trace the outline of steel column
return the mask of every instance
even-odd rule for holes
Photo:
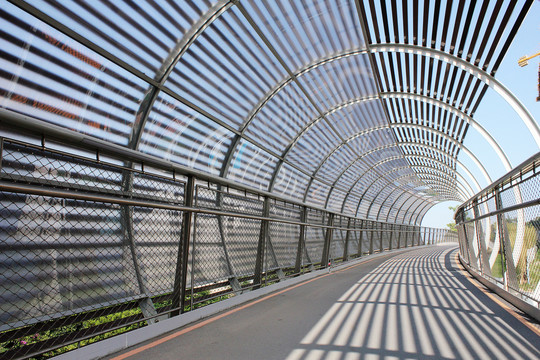
[[[501,245],[501,256],[506,269],[503,269],[503,277],[506,290],[510,287],[516,289],[519,285],[517,282],[517,271],[513,259],[508,230],[504,218],[504,213],[497,213],[497,221]],[[495,189],[495,194],[496,210],[500,210],[504,208],[500,194],[500,188],[498,185]]]
[[[323,267],[327,267],[329,259],[330,247],[332,240],[332,235],[333,229],[332,229],[334,218],[334,214],[330,213],[328,217],[328,224],[327,222],[328,227],[326,228],[325,239],[322,255],[321,262],[321,266]]]
[[[304,244],[305,234],[305,225],[300,225],[300,233],[297,246],[297,251],[295,265],[295,273],[300,273],[302,268],[302,261],[303,257],[302,255],[305,248],[305,242]],[[305,223],[307,218],[306,213],[306,207],[304,206],[301,211],[300,219],[301,223]]]
[[[258,289],[262,285],[262,281],[264,269],[264,262],[266,243],[269,231],[269,224],[268,220],[261,220],[261,224],[258,244],[257,251],[256,263],[254,273],[254,285],[253,289]],[[269,216],[270,206],[269,198],[265,196],[263,208],[263,212],[262,216],[266,218]]]
[[[189,246],[191,241],[193,213],[190,211],[184,211],[183,216],[183,226],[181,236],[179,243],[172,299],[172,308],[177,309],[171,312],[171,316],[174,316],[184,312],[187,281],[187,275],[189,255]],[[192,207],[194,202],[195,180],[194,176],[189,176],[186,186],[185,195],[185,206]]]

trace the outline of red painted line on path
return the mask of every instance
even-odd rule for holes
[[[177,337],[202,327],[213,322],[256,304],[294,289],[314,281],[318,280],[336,273],[342,272],[367,263],[377,259],[377,257],[345,268],[334,272],[323,275],[317,277],[276,292],[243,305],[223,313],[202,321],[167,336],[154,341],[146,345],[137,348],[128,352],[112,358],[111,360],[122,360],[137,354],[166,342]]]

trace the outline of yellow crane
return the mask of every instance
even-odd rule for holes
[[[521,67],[528,65],[528,60],[540,55],[540,52],[537,53],[531,56],[524,56],[518,59],[518,65]],[[536,99],[536,101],[540,101],[540,62],[539,64],[538,87],[539,95]]]

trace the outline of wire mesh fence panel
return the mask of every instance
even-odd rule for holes
[[[0,248],[0,281],[2,285],[0,293],[0,331],[28,327],[21,333],[32,332],[36,346],[23,347],[26,353],[53,345],[59,345],[85,336],[93,331],[85,329],[93,327],[91,320],[98,316],[91,311],[125,303],[115,309],[119,318],[133,316],[141,311],[133,309],[130,302],[142,297],[135,270],[133,254],[129,245],[125,240],[122,225],[122,208],[118,205],[42,196],[12,194],[4,192],[0,194],[2,209]],[[31,326],[36,322],[53,321],[52,325],[44,332]]]
[[[151,296],[155,296],[172,292],[174,283],[179,244],[181,239],[182,219],[182,212],[179,211],[151,208],[134,207],[133,212],[133,235],[136,252],[147,294]]]
[[[296,261],[296,256],[298,248],[298,244],[300,237],[300,226],[296,225],[276,222],[270,222],[270,237],[275,255],[277,260],[277,268],[294,268]]]
[[[374,223],[371,231],[370,232],[370,240],[372,243],[373,252],[379,252],[381,248],[382,243],[381,242],[382,238],[381,237],[380,227],[378,224]]]
[[[370,245],[371,231],[369,231],[371,228],[368,222],[364,220],[363,225],[363,230],[361,233],[361,245],[362,253],[365,254],[369,254],[370,252]]]
[[[249,276],[254,273],[257,254],[257,250],[261,229],[261,221],[234,217],[229,217],[223,216],[223,232],[230,259],[237,276]]]
[[[390,247],[390,238],[388,228],[386,224],[382,224],[381,227],[381,237],[382,249],[385,250],[389,249]]]
[[[193,274],[193,286],[197,286],[206,285],[218,281],[225,280],[232,276],[236,276],[240,269],[236,269],[231,260],[225,236],[224,227],[221,216],[208,214],[197,214],[195,222],[195,242],[192,248],[192,253],[194,257]]]
[[[334,260],[337,259],[342,259],[344,251],[346,235],[346,231],[342,230],[341,228],[347,228],[348,219],[340,216],[335,216],[333,224],[334,228],[332,232],[332,239],[330,245],[330,258]]]
[[[326,228],[318,227],[306,226],[305,230],[306,234],[305,243],[308,254],[313,264],[320,263],[322,258]],[[324,212],[308,208],[306,215],[306,222],[312,224],[323,225],[327,225],[326,215]]]
[[[296,264],[296,258],[298,247],[298,243],[300,240],[300,225],[290,224],[275,221],[277,222],[270,222],[270,230],[269,234],[274,253],[277,263],[276,268],[293,268]],[[301,207],[285,203],[274,203],[270,203],[270,218],[301,222]]]
[[[16,142],[3,141],[0,180],[25,187],[22,193],[0,191],[0,358],[17,358],[52,350],[57,353],[151,323],[154,317],[176,311],[174,288],[185,275],[182,312],[231,296],[232,292],[258,287],[254,282],[258,275],[263,283],[271,283],[297,271],[312,270],[311,266],[326,267],[325,258],[342,260],[346,245],[348,258],[369,252],[372,241],[375,250],[388,246],[387,231],[380,239],[382,226],[374,221],[362,221],[222,186],[200,182],[195,186],[191,232],[186,235],[184,219],[189,218],[185,180],[179,180],[167,169],[151,169],[152,173],[144,172],[142,165],[124,161],[110,163]],[[182,241],[189,241],[188,263],[182,266],[178,263]],[[40,195],[44,189],[57,195]],[[297,261],[299,243],[303,253]]]
[[[65,154],[42,149],[36,147],[3,140],[1,177],[19,182],[27,182],[44,184],[80,190],[98,191],[102,193],[119,193],[122,189],[123,169],[87,159],[83,159]]]
[[[359,252],[359,248],[360,234],[361,230],[357,230],[356,226],[357,225],[352,222],[351,223],[351,227],[349,233],[349,237],[347,253],[348,253],[349,257],[356,257],[360,255]]]
[[[456,216],[459,232],[460,250],[465,261],[491,281],[498,284],[526,302],[537,306],[540,302],[540,254],[539,249],[540,207],[538,203],[538,191],[540,180],[537,170],[540,159],[537,155],[509,173],[471,200],[459,207]]]
[[[512,289],[534,299],[538,299],[537,295],[539,262],[538,255],[538,234],[536,229],[530,222],[520,221],[520,216],[533,219],[538,213],[540,207],[536,206],[521,210],[506,212],[504,215],[503,221],[508,240],[507,244],[510,246],[510,251],[507,251],[507,257],[506,261],[515,267],[515,275],[510,270],[508,273],[508,286]]]

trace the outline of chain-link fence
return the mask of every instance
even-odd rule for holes
[[[458,208],[455,218],[458,227],[461,257],[467,264],[482,276],[521,299],[538,308],[540,304],[540,201],[539,193],[540,179],[538,168],[540,164],[540,154],[537,154]]]
[[[35,357],[45,358],[209,304],[293,276],[380,251],[444,241],[446,231],[357,219],[227,186],[176,174],[165,169],[150,169],[141,164],[101,157],[96,153],[94,158],[1,138],[0,195],[0,357],[7,359]]]

